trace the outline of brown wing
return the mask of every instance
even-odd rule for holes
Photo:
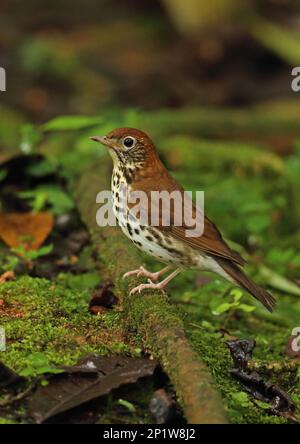
[[[237,252],[231,249],[223,239],[221,234],[213,222],[206,217],[204,219],[204,227],[203,234],[198,237],[188,237],[186,231],[192,228],[186,225],[178,226],[174,226],[174,209],[171,205],[170,212],[170,226],[163,226],[161,212],[161,208],[157,208],[153,211],[157,211],[160,223],[159,224],[160,229],[167,231],[173,236],[194,248],[209,255],[216,256],[230,260],[241,266],[246,262]],[[150,197],[150,191],[166,191],[171,192],[176,190],[183,193],[183,189],[169,174],[160,161],[155,167],[155,173],[143,171],[143,176],[137,176],[132,184],[133,189],[145,191]],[[202,211],[193,204],[193,216]],[[152,178],[155,177],[155,182]]]
[[[216,226],[206,216],[204,219],[204,230],[202,236],[198,237],[190,237],[186,236],[186,230],[191,228],[189,227],[185,227],[171,226],[170,230],[173,236],[183,241],[189,245],[194,248],[202,251],[207,254],[224,258],[231,260],[239,265],[243,266],[246,262],[237,252],[231,249],[224,240],[222,236]]]

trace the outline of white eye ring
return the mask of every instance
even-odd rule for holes
[[[134,137],[130,136],[127,136],[123,138],[122,144],[125,149],[128,150],[134,147],[136,143],[136,139]]]

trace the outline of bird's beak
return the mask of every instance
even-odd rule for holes
[[[109,146],[110,142],[110,140],[105,136],[94,136],[90,137],[90,139],[96,142],[100,143],[104,145]]]

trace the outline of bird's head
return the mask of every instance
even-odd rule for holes
[[[149,137],[143,132],[139,130],[131,128],[119,128],[112,131],[105,136],[95,136],[91,137],[91,140],[95,141],[107,146],[115,164],[136,166],[140,165],[141,166],[155,156],[155,148],[153,143]]]

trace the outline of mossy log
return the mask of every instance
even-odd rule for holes
[[[96,212],[98,208],[96,201],[96,195],[100,190],[108,189],[110,180],[110,162],[103,161],[95,164],[83,174],[74,185],[74,192],[82,219],[90,230],[92,241],[98,252],[101,260],[103,277],[114,281],[121,300],[127,331],[134,331],[141,338],[147,349],[159,361],[172,382],[189,423],[227,423],[226,417],[219,394],[214,386],[214,382],[206,366],[198,355],[192,348],[185,335],[183,323],[177,313],[176,308],[169,303],[168,297],[156,292],[149,292],[144,295],[129,295],[128,290],[140,281],[132,277],[128,283],[121,278],[124,272],[138,267],[141,263],[138,252],[125,237],[118,227],[99,227],[96,223]]]

